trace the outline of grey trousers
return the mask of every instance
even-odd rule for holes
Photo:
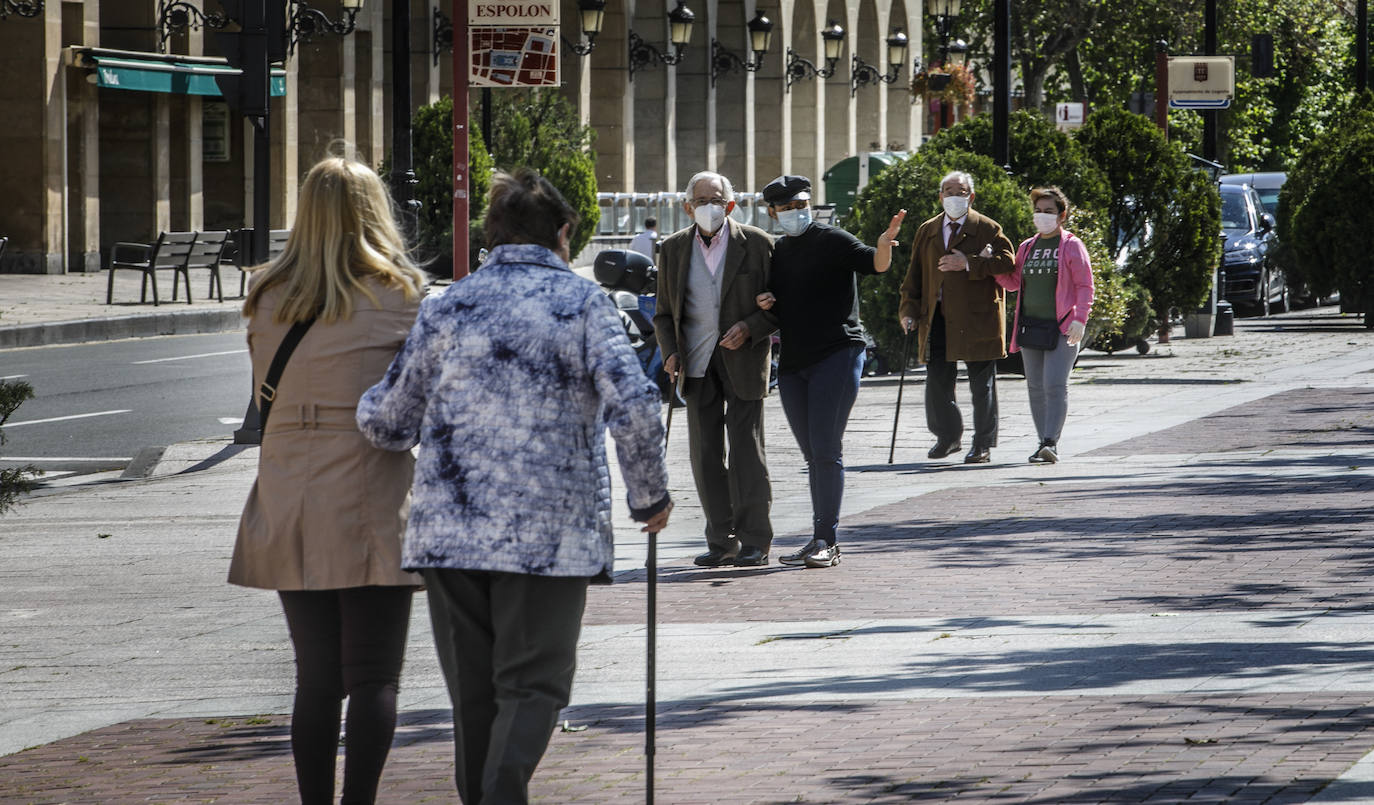
[[[424,571],[436,648],[454,711],[455,786],[464,805],[522,805],[528,801],[528,784],[550,740],[559,713],[568,703],[575,667],[575,655],[589,581],[586,577],[551,577],[483,571],[428,569]]]
[[[684,396],[687,403],[689,450],[695,483],[706,520],[706,539],[708,547],[734,551],[738,542],[769,551],[773,534],[769,517],[771,505],[771,485],[766,460],[762,421],[764,400],[743,400],[734,395],[715,356],[702,378],[688,378],[684,385]]]
[[[1027,347],[1021,349],[1032,417],[1040,440],[1058,443],[1067,414],[1067,381],[1078,354],[1079,346],[1067,344],[1067,336],[1060,333],[1058,346],[1052,350],[1044,350]]]

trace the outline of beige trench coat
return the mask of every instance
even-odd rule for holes
[[[419,303],[406,301],[402,292],[373,283],[380,307],[359,293],[351,319],[313,325],[293,353],[282,374],[260,450],[258,475],[242,514],[228,580],[242,586],[282,590],[316,590],[375,585],[390,586],[419,585],[420,577],[400,569],[400,551],[414,461],[409,451],[390,452],[372,447],[355,427],[356,403],[364,391],[381,379],[410,331]],[[273,320],[281,294],[280,287],[265,294],[247,328],[256,390],[290,325]]]

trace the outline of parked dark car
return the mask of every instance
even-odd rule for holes
[[[1222,262],[1218,272],[1219,296],[1232,304],[1237,310],[1259,315],[1287,311],[1289,302],[1289,293],[1284,273],[1276,262],[1276,224],[1273,215],[1265,210],[1259,194],[1250,184],[1219,184],[1222,204],[1221,214],[1224,243]]]

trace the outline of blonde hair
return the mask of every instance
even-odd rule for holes
[[[284,299],[275,312],[275,320],[282,323],[300,322],[315,317],[325,323],[352,317],[355,293],[366,295],[376,306],[380,302],[363,280],[373,277],[390,287],[399,289],[412,301],[422,296],[425,277],[408,256],[405,240],[393,217],[390,199],[378,175],[359,161],[331,156],[313,166],[302,183],[295,225],[280,256],[268,263],[248,270],[259,273],[245,299],[243,314],[251,317],[268,289],[285,285]]]

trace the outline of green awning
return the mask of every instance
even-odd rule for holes
[[[126,90],[209,96],[222,96],[215,78],[219,76],[239,76],[243,71],[226,65],[137,59],[90,54],[89,61],[95,62],[96,84],[101,87]],[[272,96],[284,96],[286,92],[285,71],[273,69],[270,86]]]

